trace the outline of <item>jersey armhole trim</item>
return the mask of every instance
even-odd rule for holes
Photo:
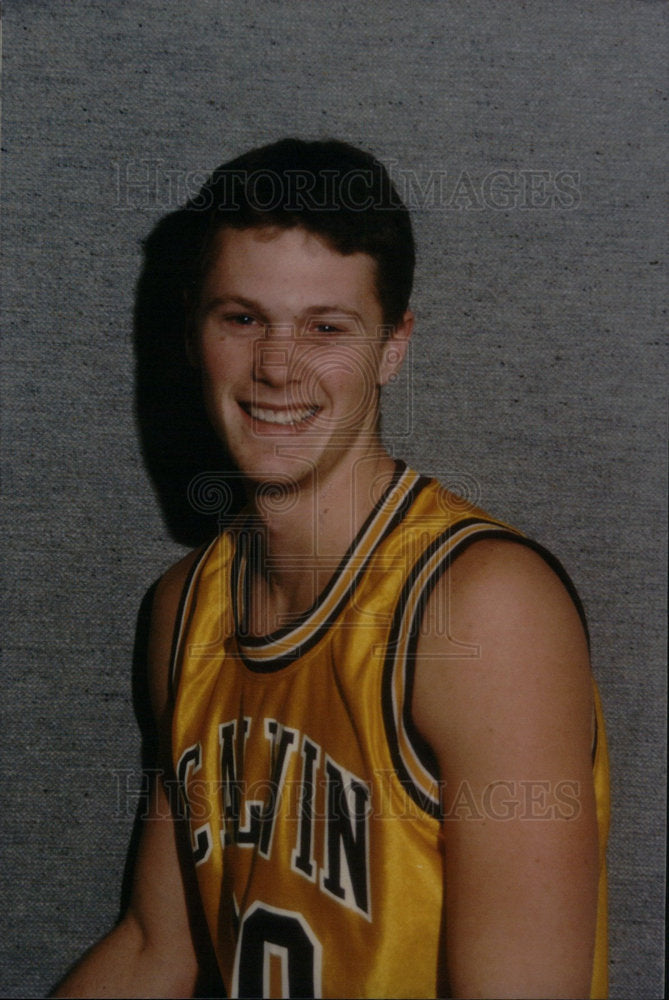
[[[383,676],[382,707],[388,745],[396,774],[404,790],[420,808],[435,818],[441,819],[440,777],[434,754],[415,726],[411,712],[417,645],[426,604],[436,585],[453,561],[477,541],[487,539],[507,540],[524,545],[536,551],[557,575],[572,599],[580,618],[589,648],[590,642],[584,610],[575,587],[559,560],[542,546],[505,525],[492,521],[465,519],[452,526],[434,541],[422,554],[413,567],[398,600],[389,637]],[[593,760],[598,735],[594,730]]]
[[[182,642],[196,602],[195,597],[199,581],[199,572],[209,554],[218,541],[217,537],[202,549],[194,561],[187,574],[180,597],[173,633],[169,672],[170,684],[170,695],[174,700],[179,682],[179,670],[181,659]]]

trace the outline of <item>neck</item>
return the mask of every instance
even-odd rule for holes
[[[262,540],[261,551],[254,563],[254,574],[251,583],[251,629],[257,634],[267,634],[283,622],[307,610],[327,585],[348,548],[376,504],[390,485],[395,469],[394,460],[379,446],[378,451],[352,461],[347,475],[332,475],[319,482],[310,479],[285,496],[280,490],[255,490],[250,500]]]

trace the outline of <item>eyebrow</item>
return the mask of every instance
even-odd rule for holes
[[[304,311],[303,316],[340,315],[361,320],[361,317],[356,310],[347,309],[337,304],[327,305],[323,305],[313,306]]]
[[[224,305],[237,306],[250,312],[262,315],[264,319],[264,311],[258,302],[235,295],[223,296],[217,296],[208,301],[203,307],[202,312],[205,316],[215,309]]]
[[[204,316],[208,315],[211,311],[224,305],[237,306],[243,309],[256,314],[266,322],[270,321],[263,307],[256,301],[237,295],[224,296],[215,297],[205,304],[202,311]],[[328,315],[333,316],[344,316],[362,322],[362,318],[356,310],[347,309],[337,304],[320,304],[307,307],[296,319],[303,320],[311,317]]]

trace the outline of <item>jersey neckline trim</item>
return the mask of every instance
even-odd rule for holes
[[[296,620],[267,636],[258,637],[246,635],[247,625],[249,548],[253,545],[251,532],[242,528],[238,537],[236,550],[231,566],[231,593],[233,597],[235,627],[239,652],[246,665],[254,671],[267,672],[281,669],[300,657],[318,642],[337,618],[357,586],[375,550],[405,516],[408,509],[430,480],[398,462],[392,482],[372,510],[347,550],[328,584],[312,606]]]

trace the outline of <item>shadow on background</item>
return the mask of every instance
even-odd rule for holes
[[[239,481],[221,443],[211,427],[202,402],[199,374],[188,361],[185,345],[186,317],[184,289],[187,285],[196,245],[202,234],[202,214],[190,206],[162,218],[144,244],[144,263],[137,288],[134,329],[135,365],[135,411],[143,460],[156,494],[170,536],[178,543],[194,548],[209,541],[242,506],[243,496]],[[148,804],[149,774],[159,766],[157,731],[150,704],[147,671],[148,637],[156,582],[146,592],[138,613],[133,658],[132,684],[133,704],[142,739],[142,766],[145,778],[129,844],[121,890],[120,917],[127,911],[144,815]],[[225,997],[224,991],[207,934],[195,885],[189,884],[194,938],[199,946],[202,971],[196,997]],[[186,884],[191,882],[192,864],[188,858],[183,865]]]
[[[184,289],[188,286],[198,242],[202,237],[203,213],[189,206],[162,218],[144,244],[144,263],[137,289],[134,330],[136,370],[135,389],[135,411],[144,463],[151,479],[170,535],[177,542],[192,547],[202,544],[216,533],[222,517],[234,514],[242,504],[241,490],[223,446],[211,427],[202,404],[199,374],[187,360],[185,344],[186,316]],[[207,492],[203,487],[208,475],[213,488]],[[194,482],[199,483],[199,490],[193,491]]]

